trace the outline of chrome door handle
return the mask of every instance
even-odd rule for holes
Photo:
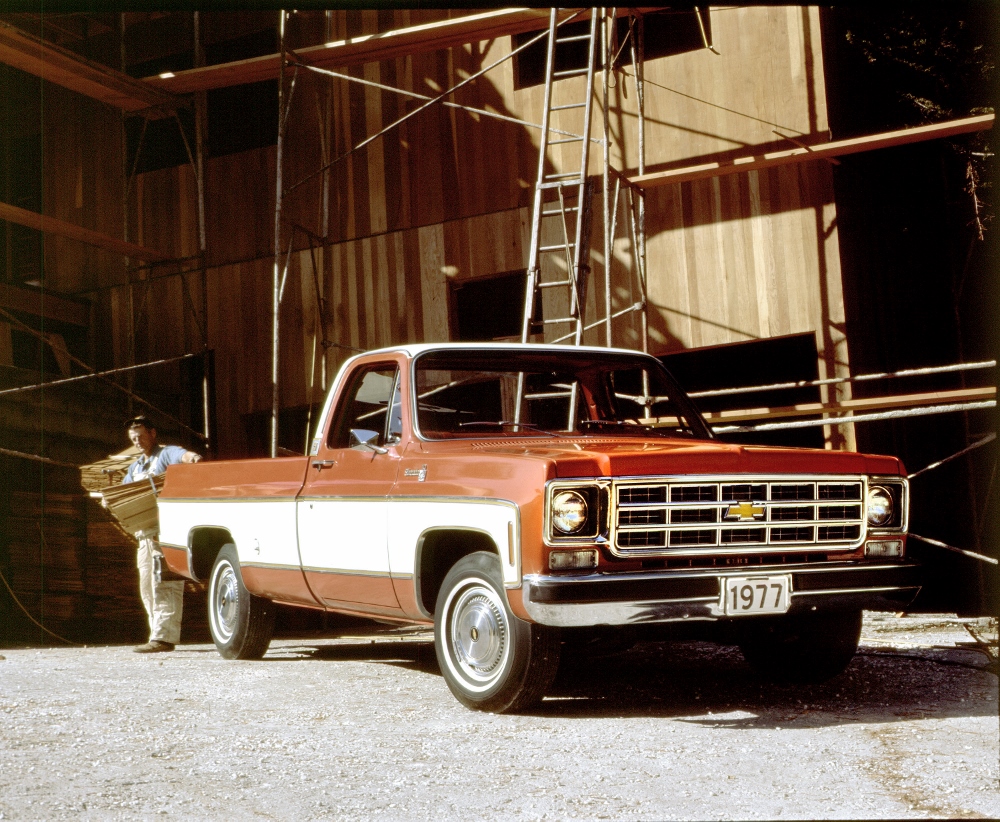
[[[328,468],[336,465],[336,460],[314,460],[312,463],[312,467],[318,470],[322,470],[324,468]]]

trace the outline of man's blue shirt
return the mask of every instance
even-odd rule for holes
[[[140,479],[165,473],[167,467],[172,464],[180,463],[186,451],[184,447],[173,445],[156,445],[149,457],[140,454],[139,459],[130,466],[121,484],[130,483]]]

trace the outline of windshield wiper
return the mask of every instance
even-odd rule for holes
[[[522,429],[530,429],[531,431],[552,436],[561,436],[561,434],[544,429],[535,424],[510,421],[499,421],[479,420],[477,421],[466,421],[458,424],[458,428],[474,427],[478,426],[492,428],[498,428],[504,430],[508,429],[515,431]]]
[[[613,433],[629,436],[684,437],[694,437],[693,431],[682,427],[663,427],[632,420],[593,419],[580,421],[578,425],[581,431],[586,431],[590,429],[600,429],[607,432],[610,428]],[[640,429],[638,432],[630,429]]]

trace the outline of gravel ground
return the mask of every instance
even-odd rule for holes
[[[693,819],[1000,818],[996,622],[934,615],[909,617],[866,613],[861,651],[844,674],[823,686],[774,686],[755,680],[736,649],[697,642],[640,645],[625,654],[564,664],[552,696],[527,715],[499,716],[469,712],[453,699],[439,673],[427,631],[382,629],[335,638],[276,640],[262,662],[225,662],[210,644],[181,645],[173,654],[135,655],[130,646],[4,650],[0,656],[0,819],[371,819]]]

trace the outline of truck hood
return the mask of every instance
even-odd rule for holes
[[[638,476],[692,474],[906,474],[898,458],[850,452],[764,446],[739,445],[706,440],[652,440],[613,438],[568,438],[564,439],[525,442],[508,440],[475,444],[477,451],[501,455],[534,457],[551,461],[555,468],[555,477],[562,478],[604,476]]]

